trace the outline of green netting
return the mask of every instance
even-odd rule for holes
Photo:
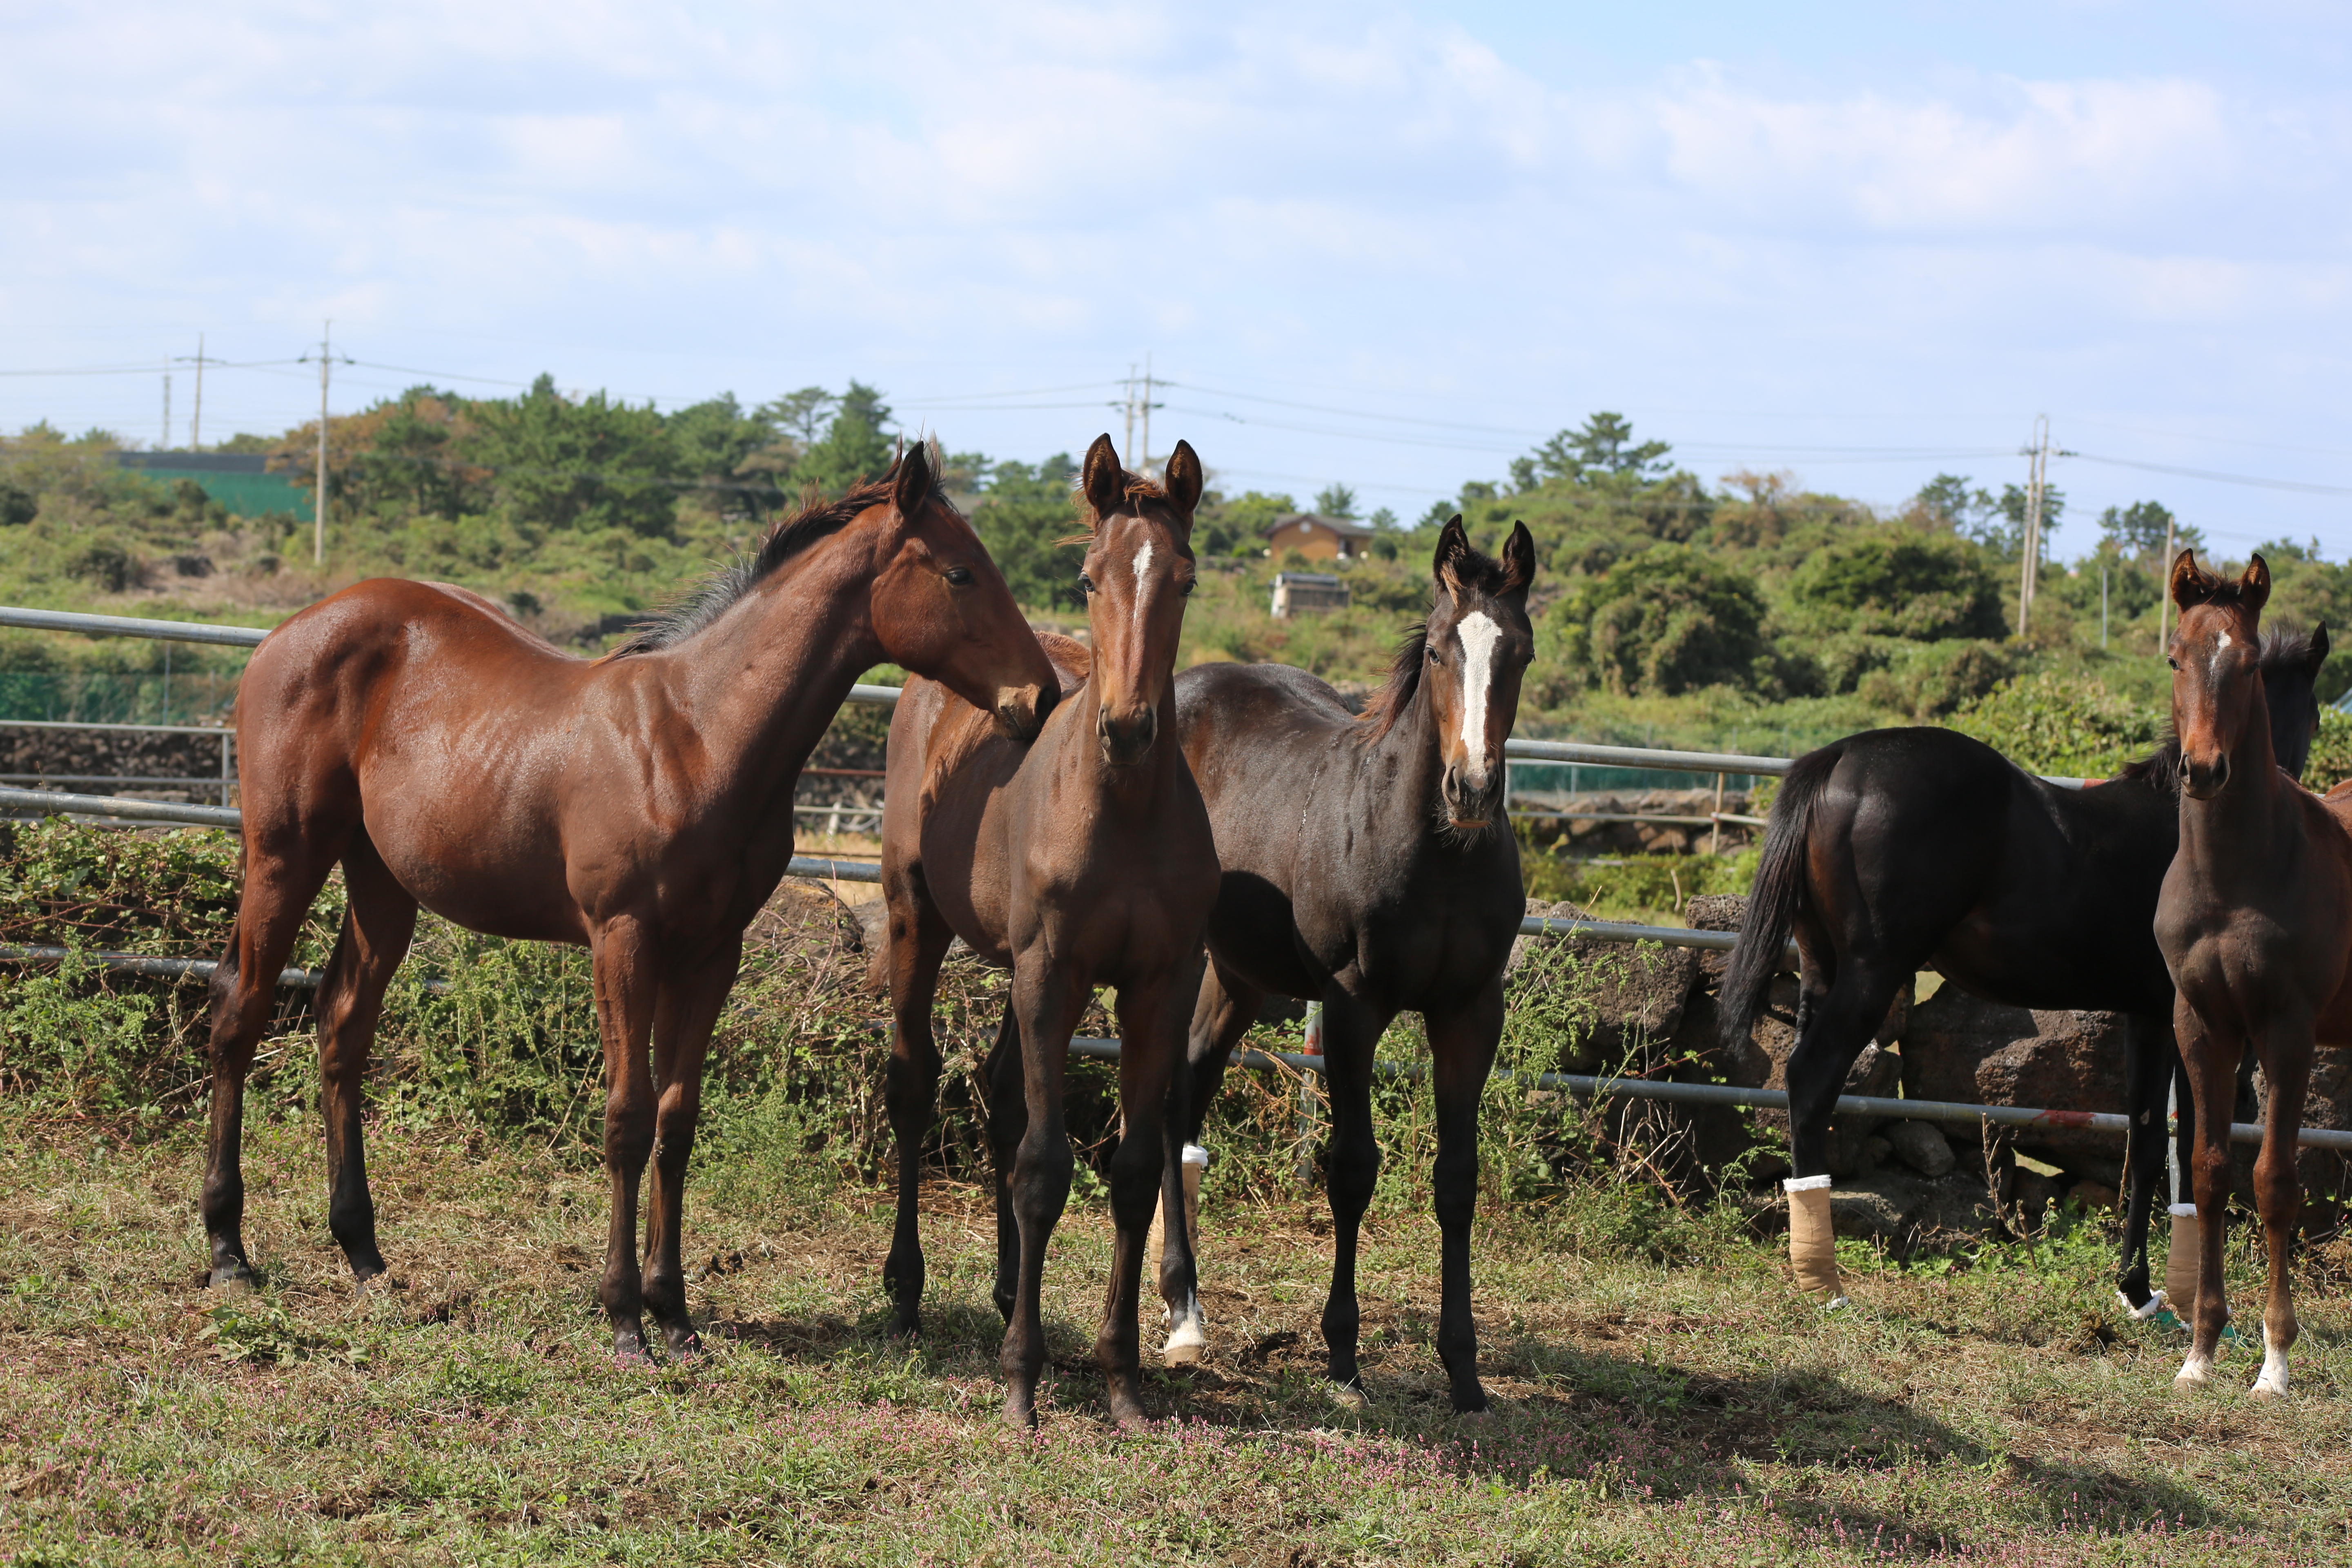
[[[225,718],[235,700],[236,677],[205,671],[132,675],[100,671],[0,670],[0,721],[59,721],[91,723],[199,724]]]

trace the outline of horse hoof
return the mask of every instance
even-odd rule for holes
[[[1353,1413],[1370,1409],[1370,1400],[1359,1381],[1331,1383],[1328,1386],[1328,1393],[1332,1405]]]
[[[1039,1426],[1033,1404],[1015,1395],[1007,1394],[1003,1410],[1003,1418],[1006,1426],[1017,1431],[1033,1431]]]
[[[699,1355],[703,1349],[702,1342],[698,1332],[689,1324],[666,1330],[666,1339],[669,1351],[674,1357],[682,1358]]]
[[[258,1289],[259,1280],[249,1266],[239,1264],[214,1268],[207,1282],[210,1289],[232,1292],[250,1292]]]
[[[1478,1388],[1466,1394],[1457,1394],[1454,1398],[1454,1412],[1457,1417],[1467,1418],[1487,1417],[1493,1415],[1493,1406],[1482,1389]]]
[[[2192,1358],[2189,1362],[2184,1364],[2173,1381],[2174,1389],[2183,1392],[2200,1392],[2208,1386],[2211,1379],[2210,1363]]]

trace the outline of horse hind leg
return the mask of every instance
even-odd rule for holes
[[[2167,1168],[2170,1133],[2166,1123],[2167,1089],[2173,1080],[2176,1057],[2168,1017],[2136,1014],[2126,1017],[2126,1091],[2128,1123],[2126,1153],[2128,1190],[2117,1284],[2119,1300],[2137,1318],[2153,1318],[2165,1304],[2151,1288],[2147,1247],[2151,1213]]]
[[[321,1092],[330,1185],[329,1225],[362,1289],[385,1270],[376,1237],[376,1217],[366,1173],[362,1133],[363,1083],[386,988],[413,939],[418,903],[394,878],[364,835],[356,837],[343,858],[348,900],[343,923],[317,999]]]
[[[302,921],[336,858],[331,848],[304,841],[295,834],[271,835],[257,820],[260,809],[249,805],[243,892],[227,951],[209,981],[211,1078],[206,1168],[199,1205],[210,1252],[210,1283],[215,1286],[250,1285],[255,1278],[242,1234],[245,1191],[241,1163],[243,1100],[255,1049],[274,1016],[277,980],[292,952]]]
[[[1161,1237],[1158,1254],[1158,1281],[1168,1333],[1161,1349],[1164,1365],[1196,1365],[1207,1349],[1207,1322],[1198,1294],[1199,1236],[1197,1194],[1209,1161],[1202,1141],[1206,1119],[1232,1051],[1257,1017],[1265,994],[1212,963],[1202,965],[1187,1036],[1186,1058],[1171,1076],[1166,1161],[1154,1232]],[[1182,1260],[1165,1244],[1166,1215],[1183,1215],[1187,1255]]]

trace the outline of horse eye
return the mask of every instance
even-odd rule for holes
[[[2167,663],[2171,668],[2177,671],[2179,668],[2177,659],[2168,656]]]
[[[1433,664],[1440,664],[1444,662],[1441,653],[1433,647],[1427,648],[1427,655],[1429,661]]]
[[[947,582],[954,586],[962,587],[971,585],[976,580],[975,574],[968,567],[960,565],[950,569],[944,575]]]
[[[1190,596],[1193,592],[1197,584],[1195,580],[1186,580],[1181,585],[1181,593],[1186,596]]]
[[[1096,591],[1096,585],[1089,575],[1082,573],[1077,580],[1082,592],[1090,595]]]

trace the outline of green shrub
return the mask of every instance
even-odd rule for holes
[[[1550,613],[1549,628],[1559,642],[1559,660],[1586,682],[1621,695],[1647,692],[1673,695],[1718,684],[1759,691],[1778,684],[1764,631],[1766,604],[1754,578],[1686,545],[1660,545],[1619,562],[1605,572],[1578,580]]]
[[[1951,727],[1987,742],[2028,772],[2085,777],[2108,777],[2127,763],[2150,754],[2164,740],[2168,715],[2130,700],[2088,677],[2045,673],[2005,681],[1984,697],[1964,706],[1951,720]]]
[[[1790,580],[1788,594],[1800,619],[1815,628],[1927,641],[1957,638],[1998,638],[2006,634],[2000,586],[1983,551],[1975,543],[1948,533],[1931,533],[1899,525],[1860,530],[1811,553]]]

